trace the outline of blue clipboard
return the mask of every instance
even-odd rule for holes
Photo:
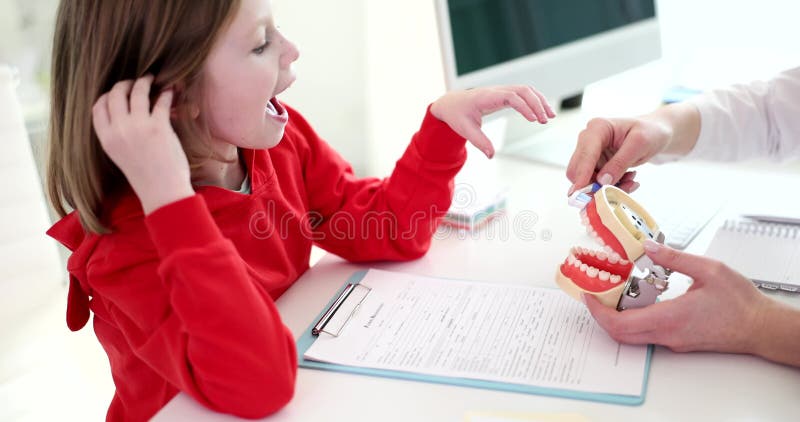
[[[602,393],[596,393],[563,389],[533,386],[493,381],[435,375],[430,375],[392,370],[357,367],[306,360],[304,354],[317,338],[312,334],[312,330],[325,313],[332,307],[337,299],[349,284],[358,284],[366,274],[366,270],[354,273],[303,333],[297,341],[298,366],[304,368],[317,369],[382,377],[479,388],[529,394],[541,395],[634,406],[641,405],[644,401],[650,369],[650,365],[653,351],[653,345],[648,345],[641,395],[636,396]]]

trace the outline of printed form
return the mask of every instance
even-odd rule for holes
[[[584,306],[557,289],[440,279],[371,269],[360,283],[371,288],[356,307],[351,304],[338,337],[323,332],[304,355],[305,359],[337,364],[456,377],[579,391],[628,395],[641,395],[647,362],[647,346],[621,345],[609,337],[595,322]]]

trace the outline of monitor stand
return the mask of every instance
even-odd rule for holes
[[[560,110],[570,110],[580,108],[582,105],[583,96],[583,92],[567,97],[561,100],[560,105]]]

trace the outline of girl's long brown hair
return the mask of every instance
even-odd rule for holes
[[[202,108],[200,85],[203,64],[217,36],[227,25],[239,7],[238,0],[63,0],[58,8],[53,47],[51,95],[50,140],[47,174],[47,188],[51,204],[62,218],[71,209],[77,210],[84,228],[95,233],[108,232],[103,222],[102,205],[109,196],[127,185],[124,175],[102,150],[92,126],[92,107],[97,98],[119,81],[139,78],[149,73],[155,75],[151,98],[155,98],[163,87],[176,87],[174,104],[177,115],[171,120],[191,163],[210,156],[205,142],[200,142],[208,132],[201,119],[193,119],[186,107],[179,106],[190,102]]]

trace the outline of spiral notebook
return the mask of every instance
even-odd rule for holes
[[[753,280],[756,285],[767,290],[777,290],[796,293],[800,292],[800,225],[739,219],[726,221],[717,231],[705,255],[724,262],[731,267]]]

